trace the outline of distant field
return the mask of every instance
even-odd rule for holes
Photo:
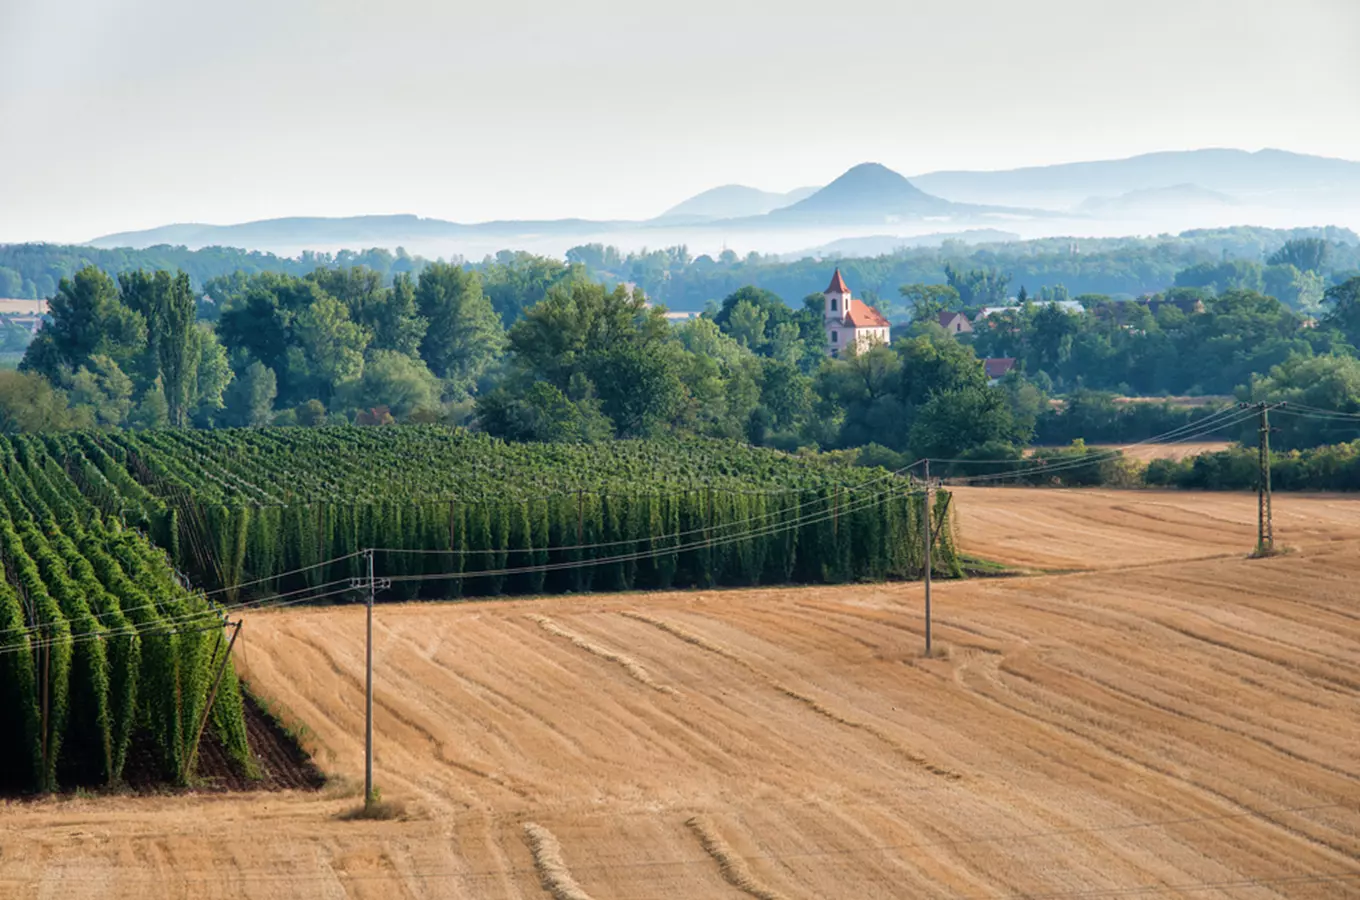
[[[382,606],[376,615],[376,777],[385,797],[408,804],[405,820],[341,823],[362,777],[363,617],[360,607],[262,612],[248,616],[240,646],[243,672],[271,703],[307,725],[307,739],[338,786],[322,793],[48,800],[0,809],[0,897],[542,898],[545,873],[559,898],[928,898],[1091,897],[1360,898],[1360,621],[1354,585],[1360,577],[1360,503],[1328,497],[1277,497],[1277,535],[1296,553],[1250,562],[1255,506],[1252,495],[969,488],[956,492],[963,548],[1024,567],[1102,569],[1074,574],[936,584],[934,630],[944,658],[921,660],[921,586],[880,584]]]
[[[1229,395],[1201,395],[1197,396],[1169,396],[1165,397],[1153,396],[1125,396],[1113,398],[1116,404],[1160,404],[1165,403],[1180,407],[1198,407],[1235,402],[1235,398]]]
[[[1169,459],[1178,460],[1204,453],[1215,452],[1233,447],[1232,442],[1218,441],[1216,442],[1199,442],[1152,444],[1140,444],[1129,446],[1114,444],[1089,444],[1088,446],[1097,449],[1122,450],[1125,457],[1143,462],[1159,459]],[[1030,448],[1026,455],[1032,454],[1036,448]]]
[[[1143,462],[1159,459],[1181,460],[1187,457],[1224,450],[1235,446],[1231,441],[1209,442],[1156,444],[1142,444],[1125,449],[1122,453],[1125,457]],[[1118,445],[1091,445],[1100,448],[1118,449]]]

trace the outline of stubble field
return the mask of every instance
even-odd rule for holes
[[[335,784],[319,793],[56,799],[0,807],[0,897],[460,897],[640,900],[644,898],[1099,897],[1360,898],[1360,501],[1335,497],[1277,497],[1277,535],[1295,552],[1269,560],[1244,559],[1254,540],[1255,497],[1178,493],[970,489],[956,492],[963,548],[1040,575],[935,585],[935,635],[941,656],[922,659],[922,586],[912,584],[627,595],[379,608],[375,632],[377,785],[407,810],[399,821],[345,822],[338,817],[357,804],[363,765],[363,611],[360,607],[261,612],[246,620],[240,669],[260,695],[307,727],[306,740]]]

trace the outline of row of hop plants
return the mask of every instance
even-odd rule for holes
[[[165,553],[90,502],[68,470],[40,439],[22,437],[0,442],[0,555],[5,569],[0,584],[0,754],[0,784],[9,791],[120,784],[134,742],[141,736],[149,747],[157,777],[179,783],[193,770],[196,734],[219,662],[218,617],[203,596],[192,594],[178,583]],[[251,770],[240,686],[228,665],[210,715],[211,726],[229,756],[247,771]]]
[[[751,447],[732,454],[724,442],[624,442],[588,447],[507,444],[453,429],[396,427],[79,435],[49,449],[65,456],[67,470],[93,469],[81,483],[99,485],[105,504],[129,508],[178,563],[205,586],[225,589],[225,600],[241,599],[231,587],[249,581],[251,597],[325,587],[362,574],[358,550],[379,548],[379,574],[405,578],[387,596],[398,598],[548,593],[920,577],[924,559],[921,498],[910,494],[908,481],[881,471],[843,468]],[[335,486],[362,469],[369,484],[382,485],[398,472],[427,471],[434,461],[460,470],[462,493],[448,498],[407,490],[392,490],[382,499],[345,499],[342,491],[296,492],[292,503],[269,502],[307,461],[324,451]],[[940,574],[959,573],[944,499],[937,508],[935,567]],[[594,489],[570,486],[594,473],[604,482]],[[645,461],[650,478],[637,475],[638,460]],[[713,482],[693,487],[693,477],[707,475]],[[504,483],[505,472],[515,472],[522,483]]]
[[[794,456],[728,441],[697,439],[662,441],[617,441],[596,445],[516,444],[441,426],[406,426],[380,429],[347,427],[334,428],[140,432],[99,435],[111,455],[135,468],[137,477],[163,495],[184,490],[204,501],[261,505],[325,502],[380,502],[397,495],[464,500],[537,497],[550,492],[571,493],[578,489],[616,493],[665,490],[675,492],[710,486],[740,493],[779,493],[834,484],[850,487],[874,478],[874,473],[842,466],[817,456]]]

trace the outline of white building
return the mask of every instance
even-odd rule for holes
[[[832,356],[838,356],[842,350],[854,345],[860,353],[876,343],[890,344],[890,323],[879,311],[860,300],[852,298],[850,291],[837,267],[829,286],[824,293],[825,302],[824,323],[826,329],[829,351]]]

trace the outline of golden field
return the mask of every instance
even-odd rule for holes
[[[1276,534],[1290,554],[1253,561],[1254,495],[970,488],[956,490],[960,544],[968,552],[1033,574],[934,585],[934,634],[941,653],[922,658],[922,585],[882,584],[381,606],[376,614],[376,784],[406,812],[394,821],[342,821],[357,804],[363,768],[363,608],[286,609],[249,615],[242,633],[239,666],[255,691],[305,729],[305,741],[334,783],[321,792],[58,798],[0,806],[0,897],[505,898],[799,898],[1360,897],[1360,500],[1341,497],[1276,496]]]

